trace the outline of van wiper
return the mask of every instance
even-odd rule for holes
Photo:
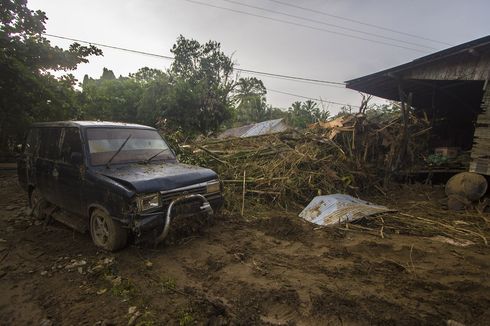
[[[149,158],[144,161],[145,164],[148,164],[151,160],[155,158],[162,153],[170,149],[167,148],[165,149],[164,149],[153,155]]]
[[[110,168],[110,164],[112,161],[121,151],[131,137],[132,136],[130,133],[129,135],[121,145],[119,148],[111,158],[107,161],[106,166],[108,168]]]

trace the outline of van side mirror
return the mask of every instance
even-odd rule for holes
[[[70,158],[70,162],[74,165],[81,165],[83,162],[83,158],[82,153],[78,152],[72,152]]]

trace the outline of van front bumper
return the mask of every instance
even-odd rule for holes
[[[161,234],[165,227],[167,219],[167,224],[171,222],[167,218],[169,209],[171,206],[172,211],[170,212],[172,217],[177,216],[187,216],[200,214],[206,212],[202,208],[202,200],[197,200],[193,195],[184,195],[175,199],[174,198],[175,205],[171,204],[158,211],[147,213],[136,213],[131,215],[130,229],[134,232],[133,233],[139,236],[152,231],[156,231],[156,234]],[[216,195],[203,196],[212,209],[211,212],[214,211],[219,210],[223,204],[223,198],[221,194],[214,194]],[[183,198],[186,197],[193,196],[190,198]],[[167,227],[167,233],[168,231],[168,225]]]

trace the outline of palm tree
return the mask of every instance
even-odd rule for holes
[[[263,121],[266,117],[266,102],[265,98],[266,90],[262,81],[254,77],[249,78],[240,78],[237,83],[237,88],[233,97],[233,99],[236,104],[237,120],[243,123],[256,122]]]

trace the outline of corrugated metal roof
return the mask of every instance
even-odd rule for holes
[[[235,128],[229,129],[220,134],[219,138],[237,137],[244,138],[249,137],[269,134],[281,132],[285,131],[289,128],[283,120],[282,117],[281,119],[277,119],[265,121]]]
[[[301,218],[318,225],[322,225],[326,226],[340,224],[346,222],[352,222],[365,217],[386,212],[394,211],[386,207],[373,204],[345,194],[332,194],[334,195],[316,196],[299,215]]]
[[[69,120],[67,121],[63,121],[43,122],[33,123],[32,126],[35,127],[79,127],[77,126],[86,127],[121,127],[127,128],[150,129],[155,129],[155,128],[143,125],[137,124],[120,122],[100,121],[85,121]]]
[[[244,133],[243,133],[241,137],[248,137],[261,135],[275,133],[287,130],[287,126],[283,123],[283,119],[276,119],[274,120],[270,120],[254,124],[253,126]]]

